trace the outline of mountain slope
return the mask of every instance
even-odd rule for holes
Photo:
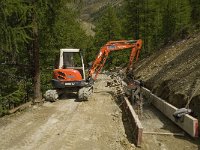
[[[124,1],[122,0],[82,0],[81,13],[81,19],[85,21],[93,21],[97,15],[101,13],[101,11],[102,11],[109,5],[115,6],[118,5]]]
[[[105,9],[106,9],[108,5],[115,6],[121,5],[120,4],[124,1],[122,0],[82,0],[81,2],[77,1],[77,3],[75,0],[75,6],[73,1],[73,4],[72,4],[75,9],[79,9],[80,15],[80,22],[82,26],[82,27],[86,32],[87,36],[88,35],[94,36],[95,34],[94,30],[95,28],[95,20],[98,20],[99,16],[100,18]]]

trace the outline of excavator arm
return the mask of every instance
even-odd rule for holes
[[[96,79],[97,77],[100,72],[104,66],[106,61],[108,57],[110,52],[123,50],[132,49],[130,54],[129,63],[127,69],[128,71],[131,68],[134,60],[134,58],[136,62],[137,61],[139,56],[142,45],[142,40],[138,39],[140,40],[127,40],[115,41],[111,41],[105,44],[100,50],[100,51],[92,65],[92,66],[89,71],[89,79],[97,80]]]

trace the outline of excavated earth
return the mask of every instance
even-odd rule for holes
[[[185,107],[187,103],[189,98],[193,95],[193,97],[189,105],[193,111],[192,115],[196,117],[200,120],[200,61],[200,34],[198,34],[186,39],[165,48],[155,52],[152,56],[141,61],[136,68],[135,73],[136,78],[144,81],[146,87],[150,89],[154,93],[165,100],[179,108]]]

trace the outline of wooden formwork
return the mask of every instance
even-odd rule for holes
[[[122,105],[125,112],[128,117],[128,119],[130,123],[135,141],[136,145],[136,146],[140,147],[142,142],[142,138],[143,128],[141,123],[139,119],[137,114],[136,114],[129,101],[127,98],[128,97],[123,97],[123,101]]]

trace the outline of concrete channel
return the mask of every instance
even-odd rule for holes
[[[180,136],[191,135],[189,136],[195,139],[198,138],[198,119],[195,118],[190,115],[186,114],[182,118],[178,120],[173,117],[173,113],[179,108],[177,108],[163,100],[155,95],[149,90],[143,87],[140,87],[140,92],[145,99],[146,103],[150,104],[148,110],[146,110],[145,115],[150,116],[153,114],[153,118],[149,123],[151,123],[150,127],[151,126],[154,126],[154,129],[159,132],[156,132],[150,129],[147,132],[145,129],[148,125],[148,122],[149,120],[139,117],[135,110],[134,111],[133,107],[131,103],[131,100],[126,97],[126,94],[121,94],[124,92],[120,92],[120,96],[123,111],[127,116],[129,121],[130,127],[131,129],[132,127],[132,133],[134,140],[134,142],[137,147],[141,147],[142,146],[143,138],[144,134],[159,135],[170,136],[168,135],[175,136]],[[159,129],[166,125],[159,120],[160,119],[162,120],[162,118],[166,118],[167,121],[166,121],[169,126],[173,126],[173,127],[172,131],[168,126],[165,130]],[[155,116],[155,114],[151,109],[157,113]],[[159,117],[156,116],[159,116],[162,115],[159,119]],[[131,98],[130,94],[128,97]],[[143,125],[144,122],[144,127]],[[157,130],[156,128],[157,125]]]
[[[197,138],[199,136],[198,133],[198,119],[195,118],[188,114],[184,115],[182,118],[178,119],[176,119],[173,115],[176,110],[179,110],[176,107],[168,103],[164,100],[158,97],[152,93],[151,92],[151,91],[143,87],[141,91],[142,93],[153,105],[154,106],[162,113],[174,123],[184,130],[187,133],[192,137]]]

